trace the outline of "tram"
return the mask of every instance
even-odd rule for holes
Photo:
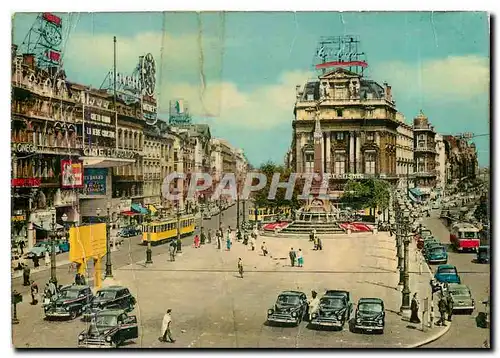
[[[287,207],[281,207],[277,208],[257,208],[257,219],[256,216],[256,209],[254,208],[249,209],[248,214],[248,221],[254,223],[256,221],[260,223],[271,223],[276,222],[279,218],[283,219],[289,217],[291,212],[291,208]]]
[[[142,241],[143,244],[147,244],[148,238],[148,233],[149,233],[151,244],[160,244],[168,242],[177,237],[177,218],[173,217],[156,221],[142,225],[143,236]],[[187,236],[193,234],[195,230],[195,220],[194,215],[182,215],[179,220],[180,234],[182,236]]]

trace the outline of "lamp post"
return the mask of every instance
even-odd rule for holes
[[[145,264],[151,264],[153,263],[152,258],[151,239],[151,228],[150,224],[151,222],[149,214],[146,214],[145,219],[146,217],[146,226],[145,226],[147,229],[147,240],[146,259]]]
[[[244,198],[242,200],[242,214],[243,216],[242,221],[242,225],[245,226],[246,218],[246,208],[245,204],[246,202]]]
[[[239,189],[239,180],[237,180],[236,185],[236,194],[237,212],[237,218],[236,231],[239,232],[240,228],[240,214]]]
[[[106,232],[106,246],[107,250],[106,255],[106,261],[105,278],[111,278],[113,277],[112,270],[111,255],[110,244],[110,214],[111,204],[109,201],[107,204],[107,211]]]
[[[55,239],[56,231],[55,233],[56,223],[56,217],[55,212],[52,216],[52,223],[51,244],[51,279],[57,287],[56,266],[55,243]]]
[[[403,213],[403,205],[402,201],[399,201],[398,218],[398,224],[397,228],[398,232],[397,241],[397,250],[398,262],[399,276],[399,280],[398,285],[403,285],[404,277],[404,267],[403,244],[404,230]]]
[[[182,246],[178,243],[180,243],[181,234],[180,229],[180,216],[181,218],[180,209],[180,199],[177,203],[177,209],[176,213],[177,221],[177,250],[178,252],[182,252]]]
[[[222,208],[221,199],[218,199],[218,208],[219,212],[218,223],[218,228],[220,232],[221,229],[222,212]]]
[[[410,309],[410,300],[409,277],[409,255],[410,233],[410,227],[409,229],[410,221],[410,210],[406,207],[403,212],[403,221],[402,225],[403,229],[404,247],[404,266],[402,298],[402,304],[400,309],[401,315],[407,313]]]

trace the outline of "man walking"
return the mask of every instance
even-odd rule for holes
[[[238,271],[241,278],[243,278],[243,267],[242,260],[243,259],[239,258],[238,263]]]
[[[293,248],[294,247],[292,247],[289,253],[290,263],[291,261],[291,266],[294,267],[295,265],[296,253]]]
[[[450,296],[448,296],[447,299],[447,313],[448,319],[446,319],[450,322],[452,321],[453,309],[453,302]]]
[[[23,285],[25,286],[29,286],[30,284],[30,269],[27,264],[24,264],[23,267]]]
[[[38,301],[38,288],[37,284],[33,281],[31,281],[31,285],[30,289],[32,301],[31,304],[33,305],[37,305]]]
[[[175,241],[172,241],[169,246],[169,249],[170,261],[175,261],[176,245]]]
[[[440,318],[436,325],[439,325],[446,326],[445,319],[446,312],[447,310],[447,301],[445,297],[444,296],[443,292],[441,292],[440,299],[438,303],[438,309],[440,314]]]
[[[172,336],[171,329],[171,320],[172,322],[171,313],[172,309],[168,309],[166,314],[164,316],[162,324],[162,330],[161,332],[162,336],[160,337],[160,341],[165,342],[169,342],[174,343],[175,341]]]
[[[265,242],[264,241],[261,247],[261,251],[262,250],[264,256],[267,256],[268,252],[267,247]]]

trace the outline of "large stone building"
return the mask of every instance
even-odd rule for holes
[[[478,167],[477,150],[474,143],[469,143],[467,139],[462,136],[445,135],[443,138],[445,146],[445,150],[448,162],[448,171],[447,182],[451,183],[454,181],[460,180],[466,177],[473,179],[478,175]]]
[[[391,92],[391,87],[387,84],[381,85],[358,74],[342,69],[336,69],[307,82],[303,88],[298,85],[294,110],[293,133],[290,162],[293,170],[298,173],[313,173],[315,159],[320,161],[322,171],[332,175],[329,185],[331,198],[339,197],[342,193],[345,183],[352,178],[383,178],[395,185],[398,181],[396,148],[399,122],[396,117],[397,111]],[[320,159],[314,151],[314,135],[316,119],[319,121],[320,131],[316,136],[320,136],[321,148]]]
[[[444,190],[446,185],[447,179],[447,162],[448,164],[447,158],[443,136],[440,134],[436,134],[435,138],[436,150],[436,188],[440,190]]]
[[[435,140],[436,132],[426,116],[421,111],[414,119],[413,123],[414,139],[415,180],[416,194],[419,195],[426,196],[430,195],[433,188],[435,188],[437,175],[436,168],[436,145]]]
[[[404,115],[398,112],[396,117],[399,122],[399,125],[397,129],[396,152],[396,160],[397,164],[396,169],[396,173],[399,179],[398,184],[398,189],[406,189],[413,188],[414,184],[414,136],[413,127],[406,123]]]

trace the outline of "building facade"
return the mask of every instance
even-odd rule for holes
[[[397,129],[396,152],[396,173],[399,179],[398,184],[398,189],[408,189],[414,187],[414,136],[413,127],[405,122],[405,116],[398,112],[396,117],[399,121],[399,125]]]
[[[342,194],[345,184],[349,179],[380,178],[390,181],[394,186],[398,181],[396,148],[399,122],[396,118],[397,112],[389,84],[382,86],[355,73],[342,69],[336,69],[306,83],[304,87],[297,86],[296,101],[294,109],[293,134],[291,149],[291,167],[297,173],[312,173],[314,169],[314,162],[319,160],[322,172],[332,174],[329,185],[331,198],[339,198]],[[321,138],[317,138],[321,143],[320,159],[314,149],[314,133],[316,120],[320,122]]]
[[[415,187],[418,188],[419,192],[428,196],[436,185],[437,174],[436,167],[436,145],[435,141],[436,131],[422,111],[414,119],[413,123],[414,139],[414,150],[415,172]]]
[[[436,134],[435,138],[436,148],[436,188],[441,189],[439,190],[444,190],[446,185],[448,175],[447,170],[448,172],[447,163],[448,163],[445,146],[444,140],[442,135]]]
[[[447,164],[448,172],[447,181],[450,183],[454,181],[460,180],[466,177],[473,179],[477,177],[478,169],[477,149],[474,143],[469,143],[467,139],[462,136],[458,136],[444,135],[443,139],[445,146],[445,150],[448,162]]]

